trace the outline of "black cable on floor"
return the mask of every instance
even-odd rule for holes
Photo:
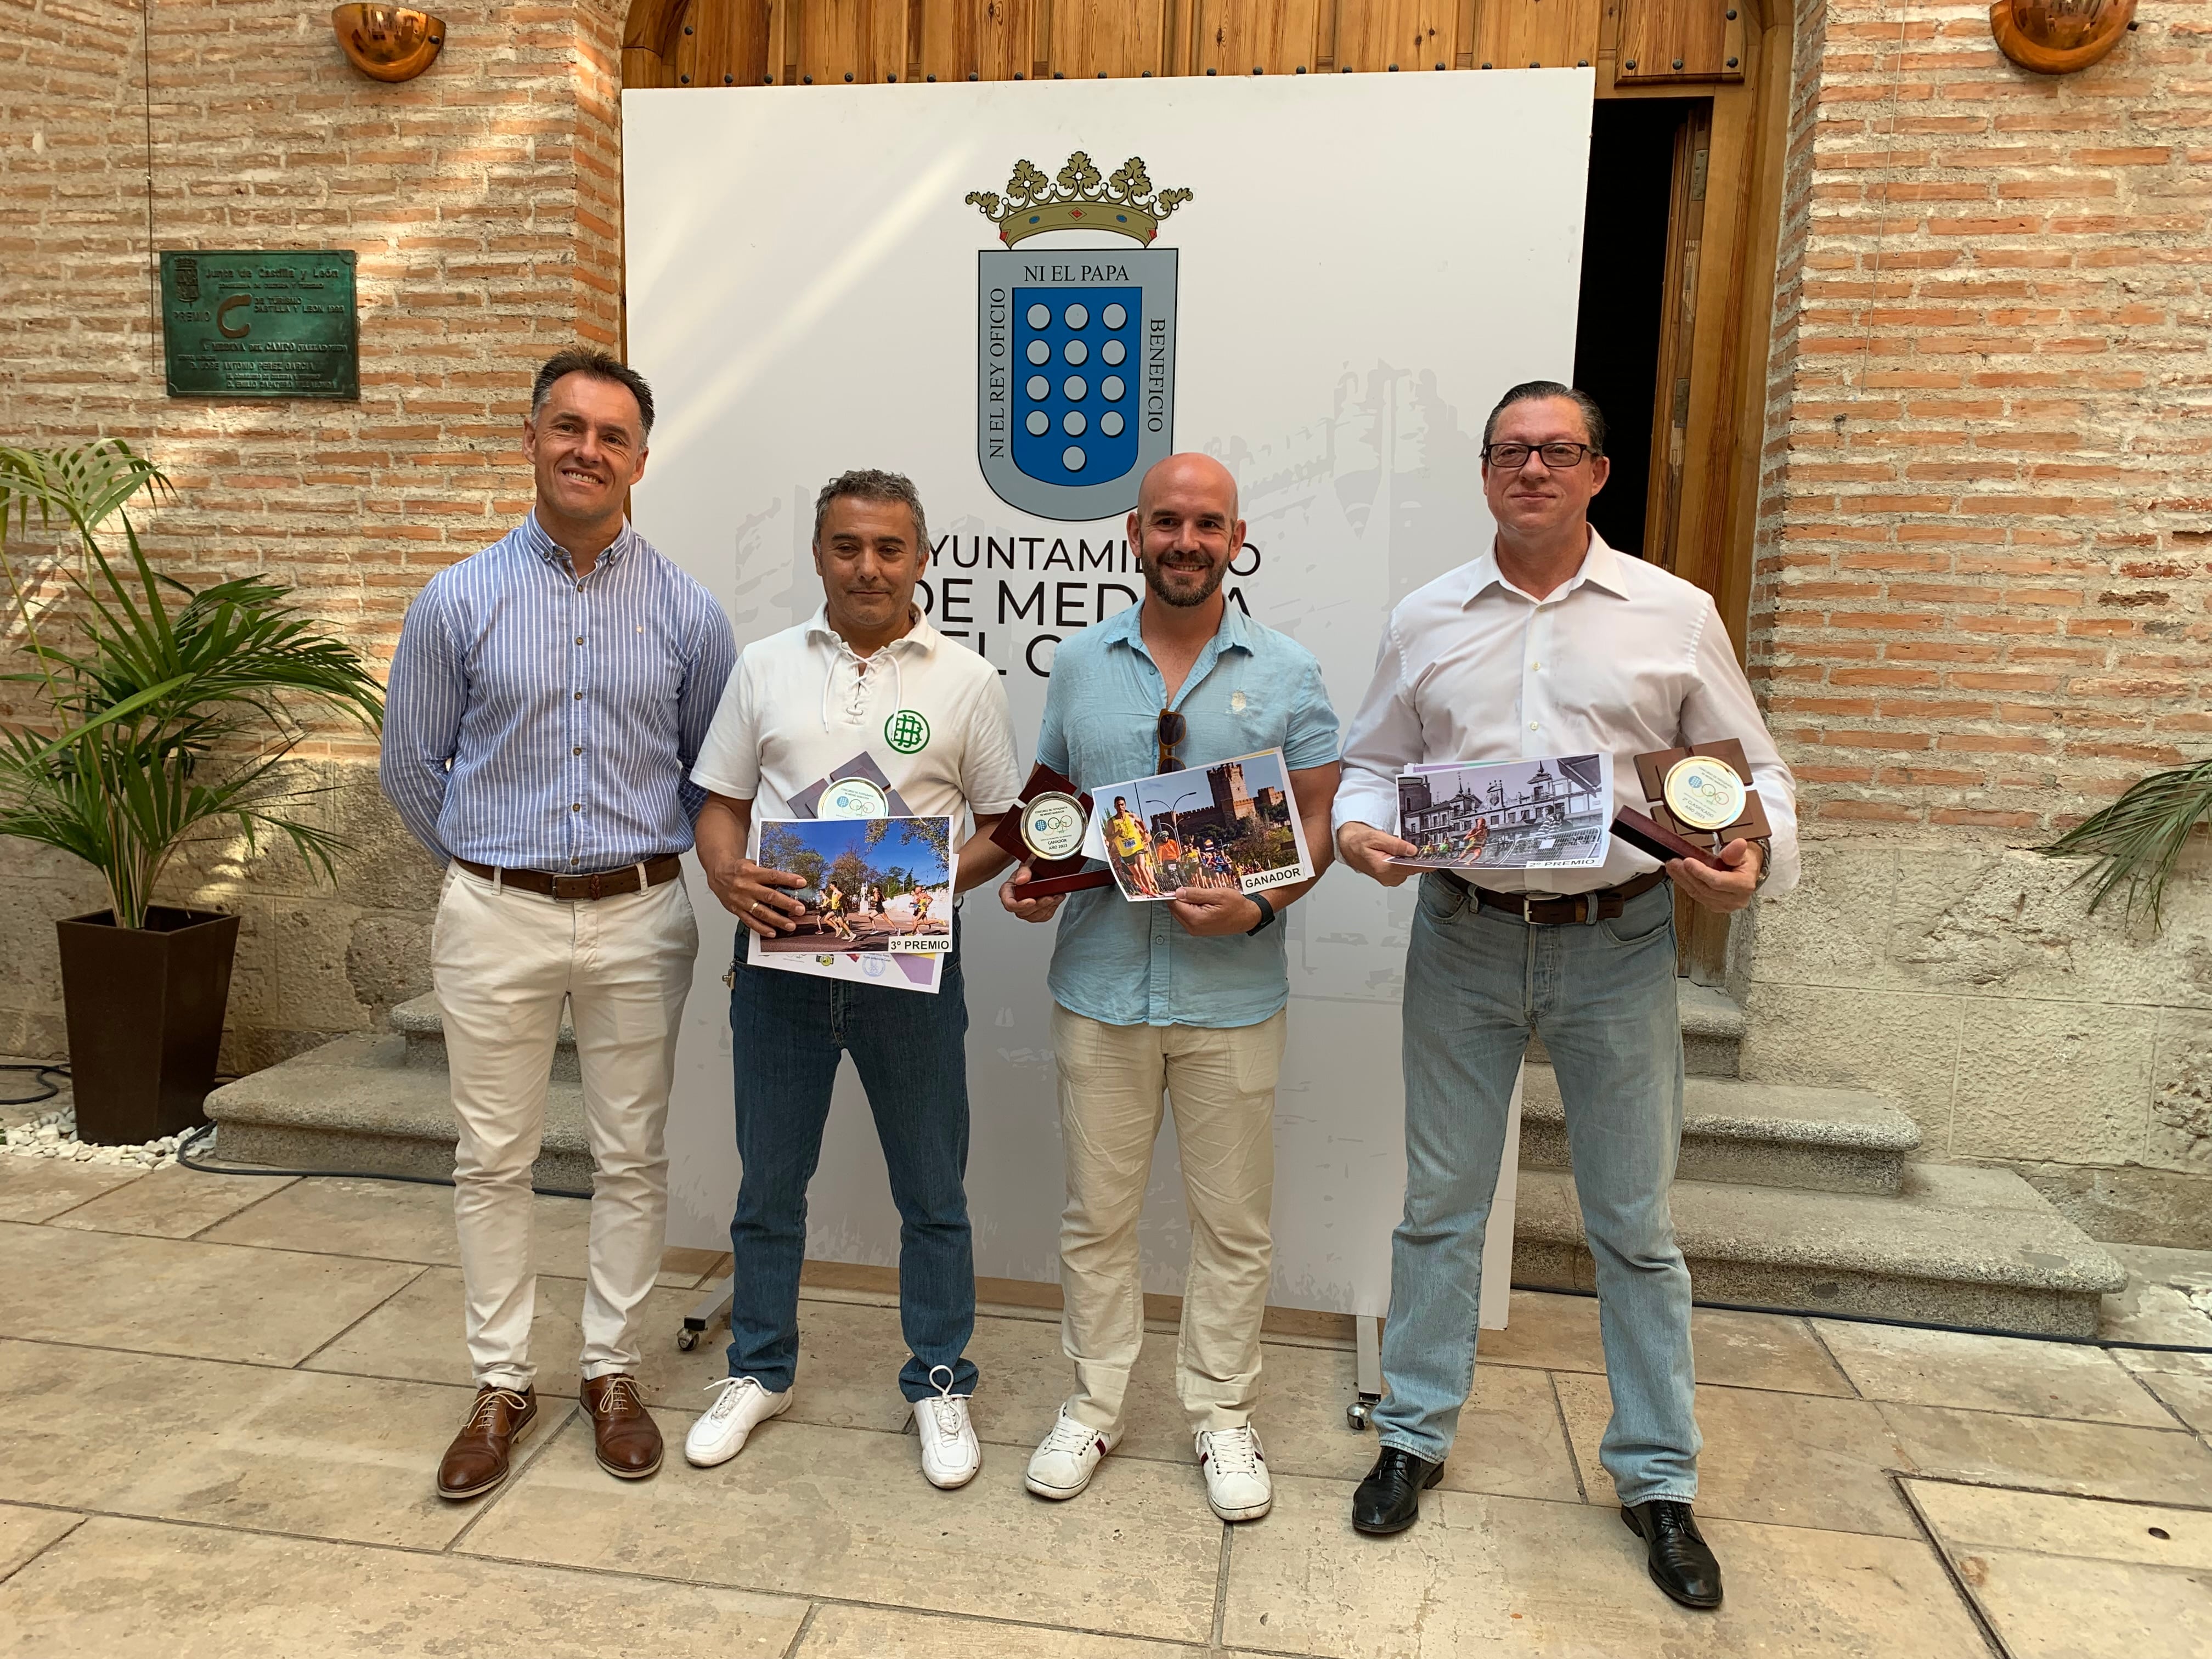
[[[1855,1323],[2113,1349],[2212,1356],[2212,1346],[2148,1342],[2091,1336],[2051,1335],[1994,1328],[1881,1316],[1699,1299],[1692,1297],[1692,1308],[1829,1320]],[[1596,1291],[1515,1284],[1510,1288],[1537,1294],[1565,1295],[1596,1300]]]
[[[34,1073],[44,1092],[21,1098],[0,1100],[0,1109],[35,1104],[57,1097],[60,1091],[58,1085],[51,1079],[70,1077],[69,1067],[60,1064],[12,1062],[0,1064],[0,1072],[21,1072]]]
[[[337,1178],[377,1180],[394,1182],[453,1187],[452,1178],[372,1170],[314,1169],[292,1169],[216,1164],[197,1160],[189,1154],[204,1140],[215,1133],[216,1125],[206,1123],[190,1131],[180,1139],[176,1154],[178,1163],[198,1172],[234,1176],[252,1176],[293,1178]],[[533,1186],[532,1191],[541,1195],[587,1200],[593,1195],[589,1192]]]

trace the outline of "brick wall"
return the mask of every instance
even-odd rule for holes
[[[240,0],[134,6],[102,0],[0,0],[0,313],[9,372],[0,389],[0,441],[50,444],[118,435],[153,453],[179,486],[179,502],[143,520],[157,559],[189,581],[256,569],[279,577],[384,659],[409,599],[433,571],[492,539],[529,504],[516,424],[533,366],[563,343],[619,338],[619,0],[440,8],[449,27],[445,52],[428,74],[399,86],[369,82],[345,64],[322,10]],[[225,1064],[246,1067],[378,1020],[391,1001],[427,988],[427,920],[436,876],[374,799],[370,744],[334,736],[310,757],[328,791],[313,806],[357,843],[335,894],[285,854],[222,844],[197,850],[188,881],[246,917]],[[155,323],[152,250],[196,247],[351,247],[358,255],[362,394],[358,403],[202,403],[165,397]],[[95,906],[97,889],[74,866],[13,845],[8,854],[19,881],[0,938],[0,1047],[49,1054],[62,1048],[50,917]]]
[[[1811,877],[1800,899],[1765,908],[1750,959],[1753,1064],[1771,1077],[1874,1083],[1903,1099],[1923,1121],[1927,1155],[2014,1164],[2104,1237],[2162,1237],[2212,1246],[2211,899],[2196,874],[2178,884],[2161,933],[2085,912],[2069,868],[2019,852],[2109,799],[2144,772],[2211,753],[2212,374],[2205,283],[2212,242],[2212,7],[2154,7],[2103,64],[2069,77],[2028,75],[1997,52],[1983,5],[1847,0],[1802,7],[1750,658],[1802,787]]]

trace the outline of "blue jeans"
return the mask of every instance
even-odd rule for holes
[[[1613,1408],[1600,1454],[1624,1504],[1694,1497],[1699,1436],[1695,1424],[1688,1273],[1675,1243],[1668,1199],[1683,1121],[1683,1064],[1676,997],[1673,888],[1666,883],[1630,901],[1616,921],[1540,927],[1478,905],[1455,884],[1434,873],[1423,878],[1407,960],[1403,1035],[1407,1191],[1403,1219],[1393,1235],[1392,1297],[1381,1352],[1387,1396],[1374,1414],[1382,1442],[1432,1462],[1447,1455],[1474,1374],[1484,1233],[1498,1174],[1514,1081],[1531,1032],[1541,1032],[1559,1084],[1585,1231],[1595,1267],[1602,1341]]]
[[[932,1370],[950,1369],[952,1394],[972,1394],[978,1371],[963,1353],[975,1324],[975,1286],[971,1236],[963,1185],[969,1132],[964,1046],[967,1016],[957,945],[935,995],[737,964],[731,1001],[737,1142],[744,1170],[732,1228],[733,1279],[728,1370],[777,1393],[793,1387],[799,1351],[798,1300],[806,1232],[806,1188],[816,1170],[841,1054],[850,1052],[870,1103],[902,1225],[899,1270],[902,1333],[910,1351],[898,1379],[909,1401],[938,1394]]]

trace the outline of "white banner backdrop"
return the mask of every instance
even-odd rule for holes
[[[970,191],[1004,195],[1018,160],[1055,175],[1080,150],[1105,174],[1139,157],[1155,190],[1189,190],[1150,247],[1091,228],[1054,232],[1019,243],[1043,276],[1094,259],[1115,274],[1171,246],[1176,264],[1171,430],[1139,429],[1141,441],[1214,453],[1238,477],[1251,540],[1227,586],[1231,599],[1316,653],[1341,718],[1357,708],[1390,605],[1488,544],[1478,466],[1482,419],[1505,386],[1571,373],[1593,82],[1587,70],[1473,74],[636,91],[623,94],[629,357],[654,385],[659,415],[635,509],[640,530],[723,599],[743,644],[805,619],[821,600],[808,552],[815,491],[842,469],[879,465],[916,479],[937,545],[925,597],[937,623],[1000,667],[1025,757],[1034,744],[1054,643],[1139,593],[1113,489],[1070,498],[1015,481],[1019,511],[995,494],[981,455],[1008,430],[991,424],[993,287],[1006,270],[998,225],[963,199]],[[1278,1108],[1274,1304],[1347,1312],[1382,1312],[1403,1179],[1398,1007],[1413,886],[1391,891],[1337,872],[1284,917],[1292,1002]],[[1045,979],[1053,930],[1016,923],[981,890],[963,909],[973,1127],[968,1183],[979,1274],[1052,1282],[1063,1188]],[[725,972],[735,928],[693,874],[704,940],[683,1034],[671,1125],[671,1242],[723,1249],[736,1186]],[[898,1226],[863,1099],[846,1066],[810,1204],[810,1257],[894,1264]],[[1143,1229],[1146,1289],[1180,1291],[1187,1239],[1171,1127],[1164,1129]],[[1501,1289],[1510,1253],[1510,1157],[1488,1283]]]

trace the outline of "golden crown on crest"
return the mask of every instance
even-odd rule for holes
[[[1109,176],[1103,175],[1086,153],[1077,150],[1053,179],[1025,159],[1017,162],[1003,198],[994,192],[970,192],[964,198],[999,226],[1000,241],[1010,246],[1030,236],[1052,230],[1094,229],[1113,232],[1148,245],[1157,235],[1158,224],[1194,196],[1188,188],[1154,191],[1141,157],[1133,157]]]

